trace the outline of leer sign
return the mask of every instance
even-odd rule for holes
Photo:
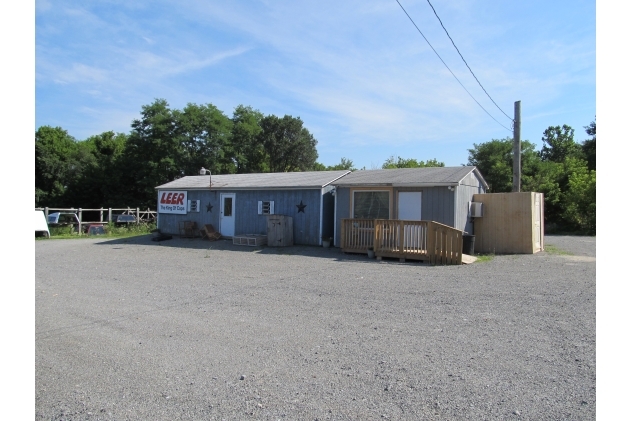
[[[159,191],[158,194],[158,213],[183,214],[187,213],[187,191]]]

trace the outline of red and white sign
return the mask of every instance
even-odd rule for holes
[[[181,214],[187,214],[187,191],[158,191],[158,213]]]

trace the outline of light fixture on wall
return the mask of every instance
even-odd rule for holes
[[[455,187],[453,186],[448,186],[448,190],[452,191],[452,193],[455,189]]]

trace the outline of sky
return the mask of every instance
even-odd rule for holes
[[[484,92],[456,51],[427,0],[398,0],[431,45],[422,37],[396,0],[300,1],[112,1],[38,0],[35,4],[35,129],[44,125],[61,127],[78,140],[107,131],[130,133],[132,120],[139,118],[142,107],[161,97],[174,109],[181,109],[189,103],[214,105],[230,118],[237,105],[250,106],[266,114],[299,116],[317,140],[318,161],[326,165],[338,164],[342,157],[352,160],[357,168],[379,168],[390,155],[421,160],[436,159],[451,167],[466,164],[473,145],[510,136],[515,101],[521,101],[522,140],[530,140],[540,148],[542,135],[546,127],[567,124],[574,128],[576,142],[589,138],[583,128],[596,119],[596,5],[594,1],[559,1],[501,2],[486,0],[435,0],[431,3],[458,49],[489,96]]]

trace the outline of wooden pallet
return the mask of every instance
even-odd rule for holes
[[[258,246],[263,245],[267,245],[267,235],[246,234],[246,235],[233,236],[233,244],[235,245]]]

